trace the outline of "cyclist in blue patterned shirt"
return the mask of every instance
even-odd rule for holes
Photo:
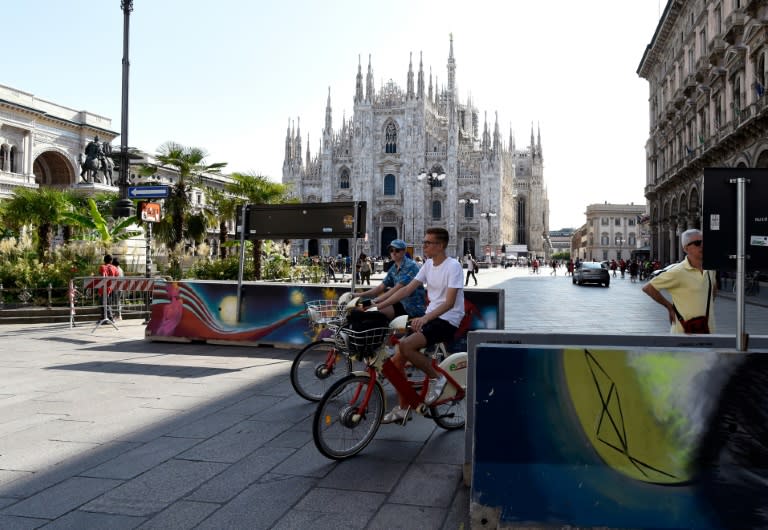
[[[358,294],[363,298],[374,297],[373,304],[382,303],[395,293],[410,283],[415,277],[419,270],[418,264],[406,255],[406,243],[400,239],[395,239],[390,243],[388,250],[394,262],[382,282],[374,288]],[[387,316],[390,320],[398,316],[406,314],[412,317],[420,317],[425,314],[426,306],[426,292],[423,286],[419,286],[413,293],[395,304],[381,309],[382,313]]]

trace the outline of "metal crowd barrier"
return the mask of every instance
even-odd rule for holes
[[[101,314],[97,326],[104,323],[108,323],[115,327],[114,321],[137,314],[148,315],[150,310],[152,292],[155,279],[143,277],[113,277],[91,276],[74,278],[70,281],[68,294],[70,311],[70,327],[75,327],[75,317],[78,310],[97,307],[101,308]]]

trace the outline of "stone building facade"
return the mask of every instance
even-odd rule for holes
[[[610,204],[606,202],[602,204],[592,204],[587,206],[586,213],[586,224],[575,231],[571,239],[571,258],[589,261],[601,261],[615,259],[628,259],[632,257],[632,252],[643,245],[642,230],[640,223],[646,212],[646,205],[622,204]]]
[[[111,120],[84,110],[78,111],[37,97],[32,94],[9,87],[0,85],[0,198],[8,198],[16,187],[36,188],[40,186],[48,186],[62,189],[79,186],[109,190],[114,188],[97,184],[80,184],[80,155],[95,135],[102,141],[110,142],[119,134],[111,129]]]
[[[703,169],[709,167],[768,168],[768,99],[765,94],[768,77],[768,27],[764,24],[768,15],[768,3],[752,0],[668,0],[651,42],[647,47],[636,73],[649,82],[649,100],[650,132],[646,147],[647,158],[645,195],[649,204],[651,236],[651,255],[664,263],[681,260],[680,235],[687,228],[701,228]]]
[[[544,256],[548,229],[549,205],[543,177],[543,158],[540,134],[535,138],[532,126],[530,144],[526,149],[517,150],[512,132],[505,146],[499,128],[498,115],[491,127],[485,114],[481,131],[480,114],[471,99],[459,102],[453,44],[451,37],[447,65],[447,87],[434,86],[431,71],[426,81],[422,58],[415,73],[412,58],[409,63],[405,90],[391,80],[376,91],[370,57],[365,78],[359,61],[355,84],[353,116],[342,121],[340,129],[333,129],[331,98],[329,90],[320,150],[313,158],[307,144],[306,155],[302,150],[301,124],[289,125],[285,142],[283,183],[291,186],[293,194],[302,202],[367,201],[367,239],[360,246],[365,253],[386,255],[386,247],[392,239],[401,238],[411,244],[416,255],[424,253],[421,243],[426,227],[441,226],[450,232],[449,255],[462,255],[468,252],[482,259],[500,258],[503,244],[526,244],[530,255]],[[293,254],[351,255],[351,240],[327,240],[294,241]],[[446,175],[443,180],[418,178],[419,174]]]

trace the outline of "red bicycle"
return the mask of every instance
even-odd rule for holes
[[[349,354],[365,362],[367,366],[365,371],[354,372],[333,384],[320,400],[313,419],[313,439],[318,450],[327,457],[338,460],[350,457],[358,453],[368,445],[375,435],[380,425],[387,406],[385,393],[382,386],[382,378],[386,378],[406,400],[410,411],[414,411],[434,420],[437,425],[448,430],[464,428],[466,415],[466,394],[467,352],[453,353],[440,363],[433,357],[432,362],[435,369],[445,375],[448,381],[440,397],[430,405],[423,403],[429,387],[427,375],[420,381],[408,380],[397,368],[390,358],[396,347],[397,334],[406,328],[408,316],[401,316],[393,320],[388,328],[376,328],[364,331],[341,330],[337,336]]]

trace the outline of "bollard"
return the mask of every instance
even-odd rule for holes
[[[49,282],[47,289],[48,299],[47,308],[50,309],[52,308],[52,284]]]

